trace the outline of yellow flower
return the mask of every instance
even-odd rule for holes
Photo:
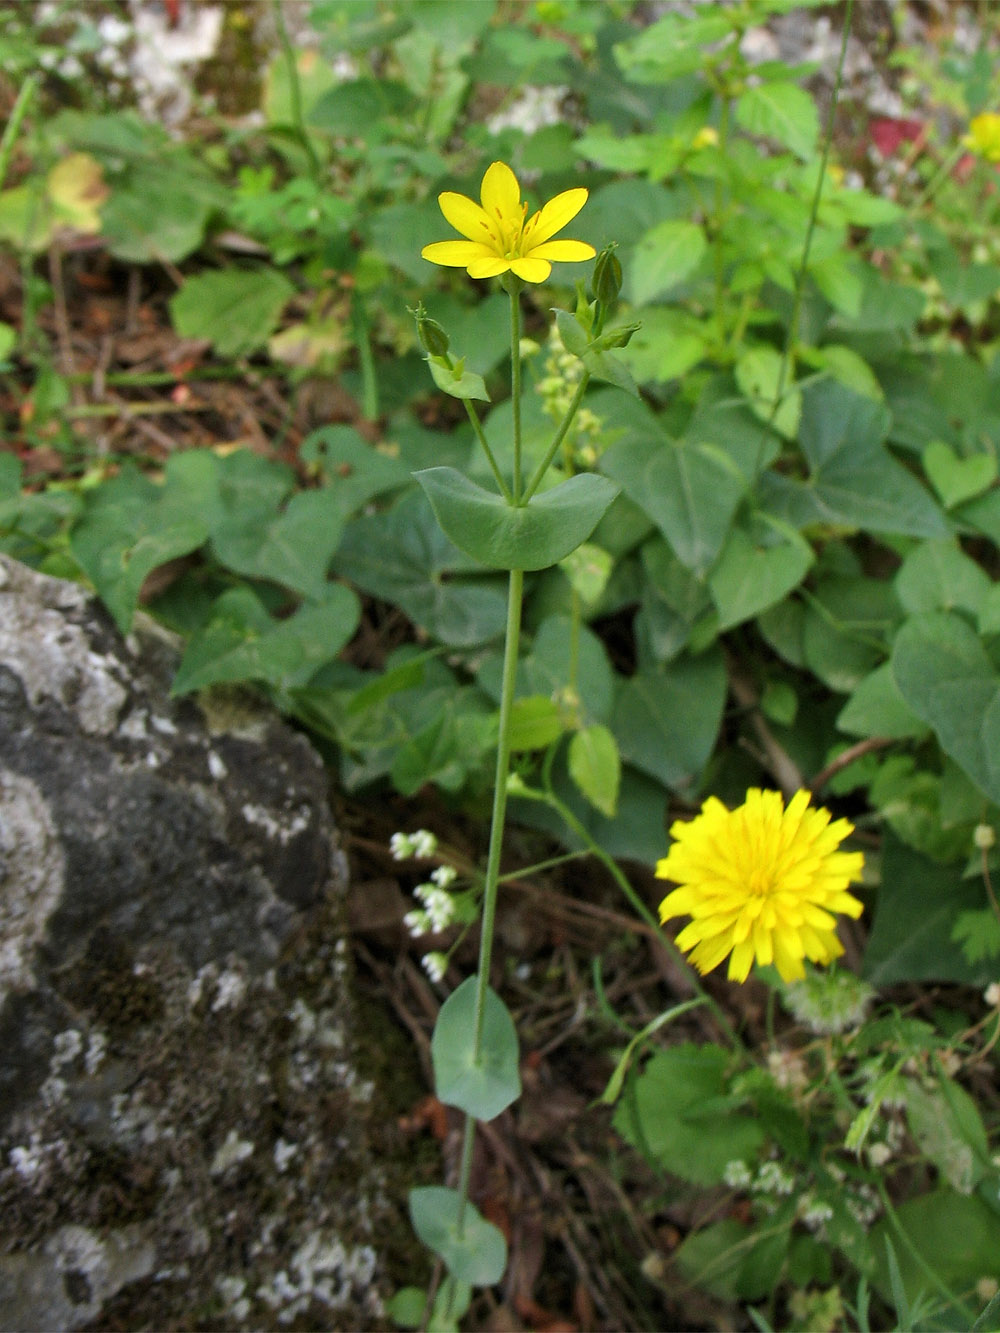
[[[668,856],[657,864],[656,875],[680,885],[660,903],[660,922],[685,914],[693,918],[675,940],[702,974],[712,970],[730,953],[728,978],[744,982],[754,961],[764,965],[773,963],[785,982],[804,978],[803,958],[825,965],[844,952],[835,934],[835,911],[858,917],[864,908],[847,890],[848,884],[860,877],[864,856],[859,852],[839,852],[837,847],[854,829],[844,818],[832,823],[826,809],[809,809],[810,792],[798,791],[784,810],[781,793],[749,789],[745,804],[732,812],[712,796],[693,820],[676,822],[671,829],[672,843]]]
[[[979,156],[993,163],[1000,163],[1000,114],[985,112],[977,116],[971,121],[968,134],[963,138],[962,143]]]
[[[548,279],[552,262],[580,262],[595,256],[595,248],[581,241],[550,239],[578,213],[589,197],[586,188],[576,188],[559,194],[526,220],[527,204],[521,202],[519,182],[511,169],[503,162],[494,162],[486,171],[481,186],[481,205],[455,191],[439,194],[439,205],[447,221],[466,239],[438,242],[423,247],[422,257],[443,266],[465,267],[471,277],[479,279],[497,276],[510,271],[526,282],[541,283]]]

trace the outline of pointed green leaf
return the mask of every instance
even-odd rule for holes
[[[707,249],[707,243],[702,228],[696,224],[682,219],[669,219],[651,228],[641,239],[635,249],[629,271],[630,297],[635,304],[643,305],[663,295],[693,273],[701,261]]]
[[[175,329],[183,337],[208,339],[221,356],[230,357],[245,354],[263,345],[275,327],[282,309],[294,292],[292,285],[278,269],[269,268],[213,270],[186,279],[184,285],[170,300],[170,310]]]
[[[534,496],[527,506],[512,507],[499,495],[478,486],[454,468],[436,467],[415,473],[445,534],[462,550],[489,568],[535,570],[551,567],[586,540],[617,494],[619,488],[603,477],[588,473],[577,475],[551,489]]]
[[[507,1263],[507,1248],[503,1235],[497,1227],[484,1219],[478,1210],[467,1201],[463,1210],[458,1192],[444,1187],[430,1186],[412,1189],[409,1196],[410,1216],[416,1233],[424,1244],[442,1259],[450,1274],[459,1281],[475,1286],[490,1286],[500,1281]],[[458,1222],[460,1211],[462,1215],[461,1231]]]
[[[751,134],[773,139],[806,161],[813,155],[819,130],[818,115],[814,99],[807,92],[790,82],[770,81],[748,88],[736,102],[736,122]]]
[[[602,724],[594,724],[577,731],[570,741],[568,763],[570,775],[577,787],[592,805],[610,819],[616,814],[621,774],[621,763],[617,745],[611,731]]]
[[[489,987],[486,992],[479,1060],[475,1058],[474,1038],[477,979],[469,976],[451,995],[440,1010],[431,1043],[436,1095],[444,1104],[455,1106],[480,1120],[488,1121],[496,1117],[520,1096],[521,1086],[518,1063],[518,1041],[513,1019],[500,997]]]
[[[998,471],[997,459],[991,454],[980,453],[961,459],[948,444],[940,441],[932,441],[924,450],[922,462],[926,473],[945,506],[950,509],[986,492],[996,479]]]
[[[664,669],[635,673],[621,687],[612,726],[624,759],[675,791],[692,785],[711,755],[721,720],[728,685],[723,655],[714,648],[696,658],[679,658]]]
[[[721,555],[708,580],[711,594],[719,615],[718,630],[722,632],[755,616],[778,602],[801,582],[814,560],[812,549],[794,530],[784,530],[788,540],[769,546],[758,545],[742,527],[731,532]]]
[[[601,469],[621,484],[627,495],[655,522],[685,567],[703,575],[715,560],[726,539],[732,518],[746,487],[744,480],[730,456],[713,444],[674,440],[669,437],[634,433],[614,444],[601,459]]]
[[[291,498],[283,512],[277,513],[264,522],[248,524],[235,512],[228,523],[213,534],[212,546],[218,559],[230,568],[250,578],[270,580],[318,601],[324,598],[330,586],[327,576],[329,562],[340,541],[344,525],[344,515],[336,491],[331,487],[300,492]]]
[[[981,640],[963,618],[949,613],[931,613],[911,618],[901,626],[893,645],[892,672],[903,698],[916,715],[933,728],[945,752],[953,758],[992,801],[1000,803],[1000,680]]]
[[[333,659],[356,630],[360,617],[360,605],[354,592],[341,584],[330,585],[326,601],[304,606],[285,620],[275,621],[248,587],[235,589],[220,596],[207,623],[193,636],[184,654],[173,685],[173,693],[181,694],[213,684],[258,681],[286,689],[304,686],[319,669]]]
[[[484,401],[490,401],[482,375],[464,369],[464,358],[450,365],[446,358],[438,356],[428,356],[427,361],[434,381],[438,388],[451,396],[464,400],[472,399]]]

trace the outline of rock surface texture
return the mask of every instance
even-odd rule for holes
[[[168,696],[178,650],[165,633],[146,621],[124,642],[97,602],[75,585],[45,577],[0,555],[0,1214],[0,1329],[362,1327],[382,1325],[375,1235],[384,1205],[364,1140],[366,1086],[354,1066],[347,955],[341,921],[346,876],[327,804],[324,768],[306,741],[253,699],[230,694],[197,703]]]

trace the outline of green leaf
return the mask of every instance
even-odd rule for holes
[[[477,978],[469,976],[451,995],[440,1010],[431,1042],[436,1094],[439,1100],[483,1121],[493,1120],[520,1096],[521,1086],[518,1064],[518,1041],[513,1019],[500,997],[489,987],[486,992],[479,1060],[475,1059],[475,1041]]]
[[[720,1183],[729,1162],[753,1160],[765,1138],[765,1130],[757,1120],[742,1112],[725,1095],[730,1056],[720,1047],[685,1044],[655,1052],[642,1071],[633,1077],[630,1092],[619,1103],[614,1119],[615,1128],[657,1167],[703,1187]]]
[[[890,662],[883,662],[859,682],[837,718],[837,728],[848,734],[862,737],[919,738],[925,737],[929,728],[907,705],[894,679]]]
[[[182,289],[172,297],[169,303],[174,328],[180,336],[207,340],[212,343],[220,356],[230,357],[243,355],[262,347],[275,328],[282,309],[294,292],[294,288],[281,272],[273,268],[213,270],[187,278]]]
[[[458,792],[468,779],[470,769],[475,769],[487,754],[495,751],[497,735],[496,718],[481,697],[468,690],[454,690],[444,701],[435,716],[400,747],[391,764],[390,775],[397,790],[404,796],[412,796],[428,783],[433,782],[446,791]]]
[[[415,473],[444,532],[459,548],[489,568],[536,570],[554,565],[587,539],[619,490],[603,477],[585,472],[533,497],[528,506],[512,507],[502,497],[477,485],[454,468],[436,467]]]
[[[496,579],[483,580],[484,569],[469,562],[443,534],[423,494],[413,491],[404,496],[389,512],[357,518],[348,523],[332,564],[336,572],[367,593],[398,605],[410,619],[450,647],[478,647],[502,634],[506,621],[506,594]]]
[[[696,658],[680,658],[661,669],[636,673],[625,681],[618,696],[612,727],[624,759],[674,791],[692,787],[710,756],[719,730],[727,689],[727,678],[723,655],[715,648]]]
[[[568,763],[570,775],[579,789],[592,805],[608,817],[613,818],[616,812],[621,775],[621,763],[617,745],[611,731],[601,724],[593,724],[576,732],[570,741]]]
[[[155,569],[170,560],[197,550],[208,538],[208,526],[195,506],[178,505],[176,491],[154,483],[129,467],[88,497],[87,509],[72,533],[70,543],[72,554],[95,587],[123,633],[128,633],[145,579]]]
[[[694,223],[679,219],[669,219],[656,225],[645,234],[635,248],[628,272],[627,284],[629,299],[640,306],[650,302],[668,292],[692,274],[700,263],[707,250],[707,244],[702,228]]]
[[[852,526],[871,531],[926,537],[945,537],[950,529],[940,509],[912,474],[893,458],[883,444],[891,420],[885,406],[858,395],[836,382],[823,381],[803,391],[803,415],[799,438],[812,472],[807,484],[770,472],[762,479],[761,494],[768,510],[799,528],[815,523]]]
[[[981,882],[964,878],[960,867],[936,865],[887,833],[883,842],[882,871],[873,924],[864,956],[862,972],[865,979],[879,988],[901,981],[949,981],[986,986],[995,976],[995,961],[988,959],[971,964],[952,937],[952,927],[962,912],[979,909],[984,902]]]
[[[687,1281],[722,1301],[735,1302],[739,1299],[738,1281],[748,1244],[752,1243],[754,1233],[750,1227],[732,1218],[728,1218],[690,1232],[676,1251],[676,1262]]]
[[[358,511],[372,498],[408,486],[412,474],[403,462],[382,452],[366,441],[351,426],[334,425],[318,428],[303,439],[299,452],[301,460],[319,470],[326,486],[336,498],[342,513],[347,517]]]
[[[412,1224],[421,1241],[440,1257],[453,1277],[474,1286],[489,1286],[500,1281],[507,1263],[507,1248],[503,1235],[497,1227],[484,1219],[475,1206],[466,1201],[462,1215],[463,1226],[460,1234],[458,1224],[461,1200],[457,1191],[443,1187],[429,1186],[410,1190],[409,1207]]]
[[[620,358],[639,382],[666,381],[680,377],[702,360],[709,342],[703,321],[686,310],[654,306],[643,311],[643,324],[620,354]]]
[[[892,1218],[880,1218],[869,1234],[869,1245],[876,1259],[872,1282],[885,1299],[893,1298],[885,1242],[891,1240],[896,1251],[899,1274],[909,1304],[928,1288],[928,1271],[952,1292],[972,1291],[983,1277],[1000,1279],[1000,1217],[976,1196],[962,1196],[946,1186],[896,1205]],[[972,1314],[964,1302],[956,1301],[942,1309],[939,1303],[933,1327],[948,1329],[969,1327]],[[901,1227],[909,1243],[900,1244],[894,1227]]]
[[[977,615],[994,585],[983,569],[961,550],[955,538],[923,542],[907,555],[894,580],[895,589],[900,602],[906,611],[916,614],[940,610],[964,610]]]
[[[802,411],[802,394],[790,380],[786,371],[782,382],[785,358],[773,348],[760,347],[747,350],[740,358],[735,368],[736,380],[756,416],[766,422],[771,422],[776,430],[787,439],[793,439],[797,434]],[[780,385],[781,398],[776,412],[774,406]]]
[[[509,738],[512,752],[522,752],[546,748],[561,735],[565,727],[562,715],[556,703],[548,696],[532,695],[516,699],[512,707]]]
[[[747,89],[737,100],[735,111],[737,123],[750,134],[771,138],[790,150],[803,160],[808,160],[813,156],[819,128],[817,112],[813,97],[791,82],[763,82]]]
[[[959,1085],[950,1080],[943,1080],[940,1085],[926,1088],[915,1079],[908,1079],[904,1096],[909,1127],[924,1157],[936,1167],[942,1178],[960,1194],[971,1194],[976,1185],[990,1169],[988,1140],[981,1116],[975,1103]]]
[[[360,605],[354,592],[341,585],[331,585],[323,603],[303,607],[285,620],[275,621],[247,587],[226,592],[216,601],[209,621],[190,639],[173,684],[173,693],[180,695],[212,684],[256,681],[287,689],[304,686],[318,670],[332,660],[353,635],[360,620]]]
[[[344,81],[322,93],[315,102],[307,117],[308,123],[337,136],[364,136],[371,131],[372,125],[389,117],[399,116],[416,107],[416,100],[404,85],[390,79],[358,78]]]
[[[733,515],[745,491],[745,482],[734,462],[722,449],[706,442],[675,441],[668,436],[631,432],[602,455],[600,465],[654,521],[684,565],[698,574],[706,574],[725,542]]]
[[[614,559],[610,552],[592,543],[583,543],[561,561],[560,566],[577,595],[587,607],[595,606],[603,594],[614,567]]]
[[[787,539],[776,544],[759,545],[743,527],[730,531],[724,550],[707,580],[719,617],[718,629],[720,633],[755,616],[781,600],[801,582],[814,560],[813,550],[794,530],[784,529],[783,536]]]
[[[994,455],[982,453],[960,458],[948,444],[941,441],[931,441],[924,450],[922,460],[925,471],[946,508],[950,509],[987,491],[998,476],[998,464]]]
[[[270,580],[317,601],[325,599],[330,585],[326,577],[329,562],[340,541],[345,521],[342,507],[333,488],[303,491],[292,497],[283,511],[264,523],[247,524],[235,514],[230,522],[213,533],[212,544],[217,558],[230,568],[248,577]]]
[[[428,356],[426,359],[436,386],[446,394],[462,400],[491,401],[482,376],[464,368],[464,357],[451,364],[444,356]]]
[[[946,613],[931,613],[910,618],[900,629],[893,646],[892,661],[893,676],[907,705],[936,732],[943,749],[955,760],[990,799],[1000,803],[1000,680],[980,638],[960,616]]]

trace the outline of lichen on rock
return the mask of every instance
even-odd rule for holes
[[[135,1326],[225,1328],[298,1325],[364,1328],[380,1324],[382,1275],[374,1240],[386,1205],[364,1135],[370,1085],[355,1072],[355,1023],[343,919],[346,873],[329,807],[324,767],[306,741],[251,695],[239,695],[227,728],[222,713],[168,695],[178,646],[141,617],[127,643],[85,591],[0,558],[0,1040],[6,1055],[0,1075],[0,1329]]]

